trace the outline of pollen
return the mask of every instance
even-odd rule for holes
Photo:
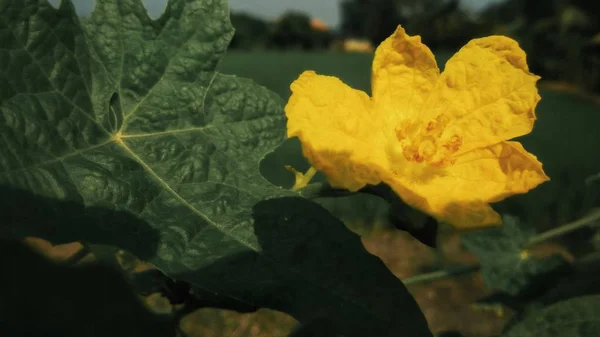
[[[462,144],[463,140],[461,136],[454,134],[456,135],[453,135],[442,145],[448,152],[453,153],[457,152],[460,148]]]
[[[421,141],[418,147],[418,155],[424,158],[430,158],[437,152],[437,148],[435,139],[426,139],[422,141]]]
[[[400,142],[403,156],[407,161],[417,163],[423,163],[436,168],[443,168],[453,164],[455,160],[452,155],[459,150],[463,141],[462,137],[450,127],[448,119],[444,116],[440,115],[426,123],[418,132],[409,132],[410,125],[404,124],[395,128],[396,137]]]

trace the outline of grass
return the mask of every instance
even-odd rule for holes
[[[289,84],[305,70],[314,70],[320,74],[336,76],[352,87],[370,93],[370,71],[372,54],[362,53],[346,53],[329,51],[323,52],[284,52],[270,51],[242,52],[230,51],[222,61],[220,66],[221,72],[251,79],[275,92],[285,99],[289,97]],[[438,64],[444,64],[449,57],[451,53],[440,53],[437,57]]]
[[[268,51],[264,52],[229,52],[220,64],[221,72],[251,79],[275,92],[285,99],[290,96],[289,85],[301,73],[305,70],[314,70],[318,73],[333,75],[341,78],[346,83],[353,87],[363,90],[369,90],[370,82],[370,64],[371,56],[367,54],[351,54],[332,52],[318,52],[312,53]]]

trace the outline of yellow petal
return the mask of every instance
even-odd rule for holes
[[[515,40],[502,36],[492,36],[472,40],[451,58],[447,63],[424,107],[422,116],[424,125],[442,118],[445,123],[445,134],[460,136],[462,144],[455,155],[467,152],[474,149],[488,146],[526,134],[530,132],[536,118],[534,110],[540,98],[535,84],[540,77],[530,73],[526,63],[526,55]]]
[[[419,175],[401,174],[397,175],[390,181],[386,181],[406,203],[458,228],[465,229],[484,227],[500,223],[500,217],[487,203],[499,201],[511,195],[524,193],[549,179],[542,169],[542,165],[535,156],[527,152],[520,143],[510,141],[500,143],[484,148],[474,150],[459,156],[454,164],[442,169],[432,172],[427,176],[415,179]],[[407,194],[405,190],[410,190],[413,194]],[[420,165],[408,163],[406,165]],[[416,194],[419,198],[415,199]]]
[[[291,85],[292,94],[285,108],[287,119],[287,137],[297,136],[301,142],[303,154],[314,167],[325,174],[332,186],[355,191],[369,184],[378,184],[380,180],[380,163],[385,162],[385,154],[381,148],[383,133],[381,116],[376,114],[369,97],[366,93],[351,88],[335,77],[319,75],[312,71],[305,71]]]
[[[440,72],[437,66],[434,56],[429,48],[421,43],[421,36],[408,36],[402,27],[398,26],[395,32],[377,47],[372,65],[372,73],[371,80],[373,100],[378,110],[387,117],[392,130],[402,120],[408,118],[414,118],[422,106],[426,98],[435,84]]]

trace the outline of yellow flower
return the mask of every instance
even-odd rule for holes
[[[351,88],[335,77],[319,75],[312,71],[303,72],[291,85],[292,94],[286,107],[288,137],[297,136],[301,142],[303,154],[315,168],[324,173],[333,187],[356,191],[368,184],[386,183],[409,205],[461,229],[484,227],[501,224],[501,218],[488,204],[515,194],[524,193],[549,179],[536,157],[525,150],[520,143],[507,140],[530,133],[536,118],[534,110],[540,99],[535,85],[539,77],[529,72],[525,54],[516,41],[504,36],[493,36],[472,40],[452,57],[441,75],[431,50],[421,43],[420,36],[409,37],[401,26],[376,49],[372,66],[372,97],[361,91]]]

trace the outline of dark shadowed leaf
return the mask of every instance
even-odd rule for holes
[[[319,198],[314,201],[325,208],[335,216],[343,221],[349,229],[361,236],[369,236],[378,230],[384,228],[392,227],[387,218],[389,210],[389,206],[385,201],[378,197],[372,195],[360,193],[356,193],[351,195],[340,197]]]
[[[415,301],[399,279],[392,275],[380,259],[368,253],[363,247],[359,236],[347,230],[344,224],[319,205],[299,197],[287,197],[259,202],[254,208],[255,231],[262,248],[261,252],[246,252],[230,256],[196,272],[177,275],[181,279],[203,285],[217,293],[226,291],[234,298],[247,303],[258,303],[262,306],[287,312],[302,322],[322,322],[316,325],[323,334],[349,336],[396,336],[399,330],[406,336],[430,336],[426,322]]]
[[[356,193],[341,189],[333,188],[326,182],[312,183],[298,191],[300,195],[316,201],[335,215],[341,218],[353,231],[362,235],[367,235],[380,228],[393,227],[399,230],[406,231],[422,243],[435,249],[437,243],[438,223],[433,217],[411,207],[402,201],[389,186],[383,183],[376,185],[367,185]]]
[[[2,239],[0,243],[0,268],[3,272],[0,282],[0,336],[36,336],[94,337],[98,336],[131,337],[175,337],[175,323],[167,317],[151,313],[133,292],[121,273],[116,269],[104,266],[92,265],[77,267],[69,267],[52,262],[21,243]]]

